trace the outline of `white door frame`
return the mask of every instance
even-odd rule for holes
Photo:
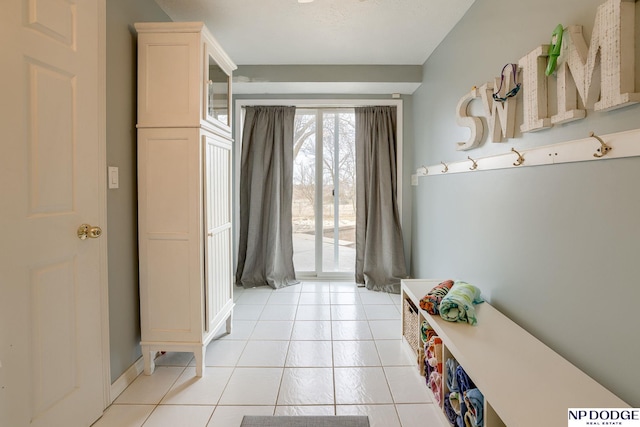
[[[397,157],[396,161],[397,173],[397,198],[399,214],[402,223],[403,190],[402,186],[403,168],[403,99],[236,99],[234,110],[234,137],[236,142],[235,146],[234,199],[233,204],[235,212],[234,223],[240,225],[239,210],[240,175],[242,142],[242,128],[244,121],[244,106],[261,106],[292,105],[297,107],[314,108],[342,108],[366,106],[395,106],[397,110]],[[300,277],[304,279],[323,280],[345,280],[346,276],[344,273],[324,273],[322,277]],[[239,230],[237,225],[234,230],[234,275],[237,262],[237,253],[239,237]],[[349,276],[349,280],[354,278]]]
[[[98,185],[100,205],[100,223],[104,225],[105,232],[103,239],[99,239],[100,251],[100,262],[101,318],[102,364],[103,370],[104,408],[108,407],[116,397],[111,395],[110,347],[109,328],[109,304],[108,297],[109,293],[108,278],[108,258],[107,201],[107,178],[106,139],[106,9],[106,0],[97,0],[98,4],[98,84],[97,90],[98,108],[98,146],[100,158],[100,163],[103,167],[103,172],[100,176]]]

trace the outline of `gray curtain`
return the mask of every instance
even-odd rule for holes
[[[407,277],[403,245],[403,240],[397,203],[396,138],[396,107],[378,106],[376,107],[357,107],[355,111],[356,139],[356,282],[364,285],[371,290],[400,293],[400,280]]]
[[[240,188],[240,228],[238,262],[236,274],[236,283],[246,288],[265,285],[278,288],[296,283],[293,261],[292,226],[293,131],[295,107],[273,106],[260,106],[258,107],[247,107],[243,131]]]

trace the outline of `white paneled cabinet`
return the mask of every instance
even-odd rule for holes
[[[205,349],[217,330],[226,322],[226,330],[230,333],[233,304],[231,181],[232,165],[232,144],[230,122],[231,73],[236,67],[201,23],[139,23],[135,25],[138,34],[138,198],[141,326],[141,344],[146,375],[154,371],[154,357],[158,351],[194,352],[197,376],[203,375]]]

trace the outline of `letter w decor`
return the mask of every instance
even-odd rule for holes
[[[495,88],[500,87],[500,79],[496,79],[494,83],[489,82],[480,87],[479,91],[481,96],[482,102],[489,126],[489,134],[492,142],[502,142],[503,138],[513,138],[515,133],[515,117],[517,101],[515,97],[508,98],[503,102],[494,101],[492,97]],[[513,76],[511,72],[504,75],[504,82],[499,96],[503,98],[505,94],[513,84]]]

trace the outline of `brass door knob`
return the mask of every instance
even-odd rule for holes
[[[89,238],[97,238],[102,235],[102,231],[100,227],[96,226],[92,226],[88,224],[82,224],[78,229],[77,234],[78,238],[82,240]]]

